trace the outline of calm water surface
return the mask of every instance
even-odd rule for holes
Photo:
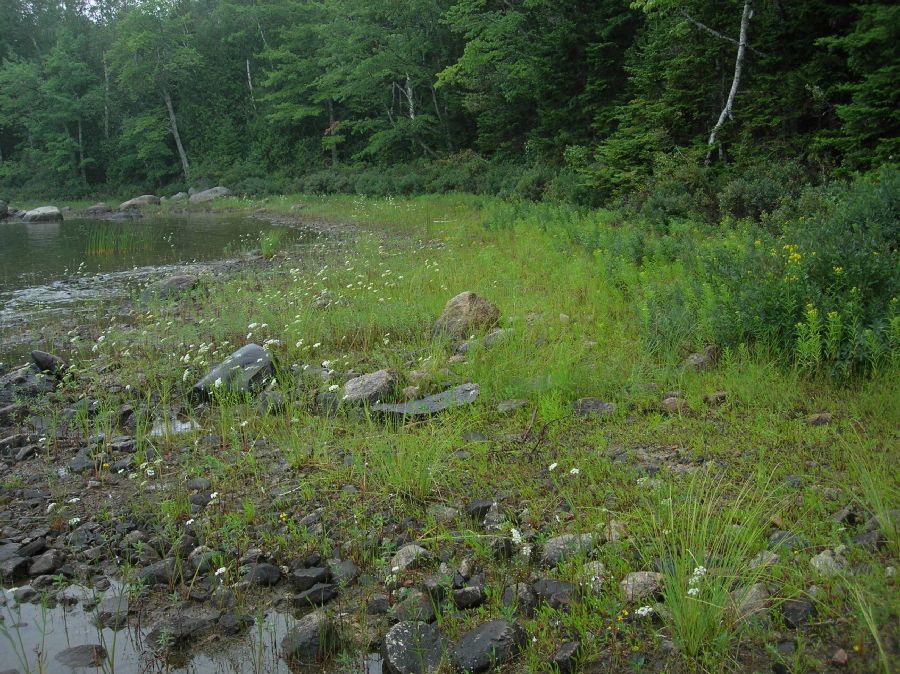
[[[216,214],[208,215],[146,217],[134,221],[121,223],[97,220],[75,219],[59,223],[0,223],[0,328],[24,327],[35,317],[49,313],[63,314],[76,311],[87,303],[126,296],[135,285],[171,273],[199,271],[208,262],[236,256],[243,251],[258,248],[261,234],[283,228],[283,241],[298,241],[312,236],[307,230],[279,227],[248,217]]]

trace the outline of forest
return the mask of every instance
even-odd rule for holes
[[[77,197],[138,188],[168,194],[204,181],[226,184],[238,193],[343,192],[377,195],[461,191],[597,205],[654,201],[659,208],[715,217],[725,212],[754,216],[806,183],[819,184],[865,172],[895,160],[900,133],[900,89],[897,85],[900,8],[892,2],[820,0],[684,0],[407,0],[4,0],[0,9],[0,192],[10,195]]]

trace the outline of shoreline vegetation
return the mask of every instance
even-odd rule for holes
[[[360,654],[379,652],[389,671],[499,671],[890,672],[900,653],[898,637],[900,321],[898,317],[897,172],[887,169],[848,185],[813,189],[760,218],[711,225],[685,216],[649,221],[632,213],[462,194],[375,198],[344,196],[223,197],[194,210],[238,212],[324,231],[314,245],[286,246],[276,236],[261,243],[262,258],[223,277],[170,280],[134,296],[127,317],[100,317],[37,347],[32,364],[0,373],[0,570],[4,587],[0,638],[21,658],[20,671],[44,671],[53,653],[18,652],[17,601],[57,604],[66,584],[124,588],[127,608],[116,619],[142,633],[149,663],[160,671],[184,661],[216,635],[245,635],[271,610],[289,616],[290,626],[274,657],[334,672],[351,671]],[[100,666],[115,672],[115,644],[106,644]],[[266,671],[261,656],[242,671]],[[141,206],[146,213],[185,206]]]

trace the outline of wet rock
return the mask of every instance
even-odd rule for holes
[[[60,652],[55,655],[55,660],[65,666],[75,668],[87,668],[100,667],[104,664],[107,657],[107,653],[104,647],[98,644],[90,644],[68,648]]]
[[[479,396],[480,388],[477,384],[467,383],[455,387],[447,391],[420,399],[397,404],[376,404],[372,407],[372,411],[401,416],[426,416],[438,413],[449,409],[466,405],[475,401]]]
[[[620,584],[626,601],[631,602],[637,602],[660,593],[662,586],[663,574],[655,572],[640,571],[627,574]]]
[[[52,206],[44,206],[27,211],[22,218],[26,222],[40,223],[41,222],[63,222],[63,215],[59,208]]]
[[[63,359],[59,357],[40,350],[35,350],[31,352],[31,359],[42,372],[48,372],[56,376],[61,376],[65,371],[67,367]]]
[[[493,620],[466,633],[456,642],[451,651],[451,659],[456,669],[461,672],[483,672],[514,657],[524,645],[526,638],[525,632],[518,623],[510,623],[504,620]]]
[[[443,638],[438,628],[425,622],[404,621],[393,626],[385,635],[383,641],[383,652],[388,671],[394,674],[427,674],[439,671],[445,647]]]
[[[99,626],[114,629],[119,629],[123,627],[127,624],[129,611],[129,600],[127,595],[121,594],[112,594],[104,597],[97,610],[96,620]]]
[[[51,574],[61,567],[65,561],[65,555],[59,550],[52,549],[45,552],[40,556],[34,559],[29,567],[29,575],[33,577],[42,575]]]
[[[476,331],[493,327],[499,321],[500,311],[494,304],[470,291],[466,291],[450,299],[431,330],[432,337],[445,336],[455,339],[464,338]]]
[[[603,416],[609,416],[615,414],[616,408],[614,403],[605,402],[595,398],[588,397],[577,400],[573,402],[573,414],[578,417]]]
[[[176,648],[192,641],[211,629],[215,622],[209,617],[194,617],[179,615],[170,618],[150,631],[146,638],[153,649],[161,649]]]
[[[243,575],[243,580],[251,585],[262,586],[273,586],[279,582],[281,575],[281,571],[277,566],[266,563],[256,563],[248,565],[247,572]]]
[[[154,195],[142,195],[121,203],[119,207],[120,210],[134,209],[149,205],[156,205],[160,204],[160,199]]]
[[[287,578],[292,586],[297,592],[302,592],[307,590],[318,584],[327,583],[330,579],[330,573],[328,569],[320,567],[294,569]]]
[[[565,643],[558,648],[553,657],[552,662],[561,674],[567,674],[576,670],[578,654],[581,649],[581,641],[571,641]]]
[[[409,570],[420,568],[430,563],[432,558],[431,554],[427,550],[416,544],[407,544],[398,550],[391,560],[389,566],[392,573],[398,573]]]
[[[225,613],[218,619],[218,627],[219,631],[227,636],[235,636],[239,634],[248,627],[254,624],[254,620],[251,616],[238,615],[234,613]]]
[[[344,387],[342,400],[346,403],[353,404],[376,404],[387,398],[393,391],[397,383],[397,376],[393,371],[384,369],[357,377],[347,381]]]
[[[175,576],[175,561],[172,559],[165,559],[149,565],[139,570],[135,577],[146,585],[167,585],[171,583]]]
[[[791,628],[796,628],[803,624],[816,614],[816,609],[813,603],[804,599],[789,599],[784,602],[781,607],[781,611],[786,625]]]
[[[501,599],[503,606],[512,608],[517,614],[528,617],[532,615],[538,603],[538,599],[536,594],[532,588],[526,583],[516,583],[505,588]]]
[[[26,576],[30,563],[28,558],[17,556],[12,556],[0,562],[0,579],[7,583],[18,580]]]
[[[587,556],[592,550],[596,543],[595,538],[591,533],[584,534],[565,534],[548,540],[545,544],[541,560],[543,566],[551,568],[556,566],[561,562],[580,555]]]
[[[191,291],[198,285],[199,281],[196,276],[188,275],[177,275],[159,280],[147,286],[143,293],[144,298],[148,298],[155,297],[161,299],[168,299]]]
[[[306,608],[313,606],[322,606],[336,598],[338,594],[338,590],[336,586],[332,584],[322,583],[317,583],[307,590],[295,596],[292,601],[294,606],[299,609]]]
[[[189,199],[190,203],[195,204],[205,203],[213,200],[231,195],[233,193],[228,188],[221,186],[210,188],[190,195]]]
[[[337,633],[329,618],[321,611],[314,611],[299,620],[283,639],[281,645],[283,657],[289,662],[296,665],[315,665],[321,662],[326,656],[337,648]]]
[[[767,602],[769,595],[768,589],[764,583],[757,583],[745,588],[740,588],[732,591],[730,595],[731,607],[736,623],[742,622],[765,611]]]
[[[720,348],[715,345],[707,345],[703,351],[690,354],[683,363],[683,367],[693,369],[697,371],[704,371],[714,366],[718,360],[721,352]]]
[[[811,415],[806,418],[806,423],[811,426],[821,426],[826,425],[830,423],[832,419],[831,413],[827,412],[820,413]]]
[[[255,344],[247,344],[230,355],[220,364],[211,370],[193,386],[193,393],[196,398],[207,401],[217,391],[235,394],[248,394],[257,392],[263,388],[265,381],[274,375],[274,364],[266,349]]]

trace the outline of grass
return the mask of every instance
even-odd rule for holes
[[[131,511],[173,542],[189,520],[202,543],[223,553],[223,580],[240,579],[237,559],[250,548],[263,546],[285,564],[314,552],[347,556],[378,579],[399,543],[417,539],[453,568],[471,558],[489,581],[486,604],[467,613],[441,612],[441,628],[451,639],[481,621],[503,614],[502,586],[548,572],[535,567],[543,540],[565,533],[606,532],[611,520],[622,523],[626,536],[598,547],[592,556],[606,567],[600,592],[584,592],[570,608],[543,607],[522,622],[532,637],[518,665],[539,672],[563,640],[582,640],[581,660],[619,672],[654,659],[666,639],[675,643],[670,672],[766,671],[766,648],[779,628],[778,604],[819,585],[817,621],[798,630],[796,658],[823,672],[838,646],[852,655],[850,671],[862,672],[889,659],[897,612],[882,597],[897,593],[896,581],[882,570],[900,561],[892,509],[896,508],[900,378],[889,358],[866,378],[839,380],[803,370],[765,339],[728,345],[715,367],[699,371],[681,366],[686,354],[707,344],[713,333],[682,308],[711,306],[710,291],[695,283],[694,249],[715,245],[710,234],[682,222],[677,237],[664,240],[607,211],[577,214],[462,195],[400,199],[294,196],[218,200],[215,208],[288,214],[293,203],[304,202],[303,219],[356,223],[357,229],[337,241],[321,240],[298,252],[271,241],[273,261],[210,285],[201,299],[140,304],[132,325],[98,324],[93,340],[68,353],[79,369],[65,391],[98,397],[109,414],[81,419],[83,435],[116,433],[112,413],[126,400],[136,408],[142,429],[132,481]],[[390,368],[423,396],[469,380],[482,386],[478,403],[423,421],[389,424],[367,415],[318,415],[309,408],[317,395],[343,383],[342,376]],[[279,362],[280,378],[271,384],[287,401],[283,411],[263,415],[252,400],[225,397],[198,411],[189,403],[189,388],[208,368],[248,341],[266,345]],[[452,343],[430,339],[430,326],[450,296],[472,289],[498,305],[508,337],[491,347],[475,346],[457,363]],[[830,516],[845,505],[861,506],[888,535],[887,549],[847,552],[852,562],[873,568],[874,577],[818,578],[809,565],[810,556],[850,541]],[[647,600],[657,619],[634,619],[636,606],[624,601],[618,582],[629,572],[655,568],[664,572],[662,601]],[[776,528],[805,538],[810,545],[762,569],[749,564]],[[737,621],[733,596],[762,581],[773,588],[764,613]],[[498,532],[487,532],[463,512],[474,498],[497,498],[506,519]],[[200,430],[158,438],[146,436],[147,421],[179,413],[198,422]],[[188,476],[208,476],[218,497],[200,514],[191,514],[184,482]],[[587,395],[613,402],[615,414],[584,419],[571,416],[571,401]],[[496,559],[492,545],[515,529],[522,539],[510,559]],[[564,563],[552,576],[581,584],[585,558]],[[462,511],[449,521],[435,521],[428,508],[441,504]],[[152,449],[164,456],[151,475],[137,466]],[[508,398],[526,400],[526,407],[501,415],[495,406]],[[828,425],[809,426],[805,417],[826,410],[834,416]],[[660,407],[669,391],[685,402],[675,414]],[[666,293],[673,286],[696,290],[681,305]],[[376,628],[362,609],[353,617],[363,631]],[[133,384],[133,394],[109,392],[112,382]],[[156,483],[169,485],[163,500],[144,489]],[[709,404],[707,394],[725,391],[724,402]],[[66,516],[85,516],[77,503]],[[315,375],[325,362],[331,378]]]
[[[131,252],[148,250],[153,246],[149,230],[131,227],[120,223],[95,223],[90,226],[90,230],[84,254],[92,256],[113,255]]]

